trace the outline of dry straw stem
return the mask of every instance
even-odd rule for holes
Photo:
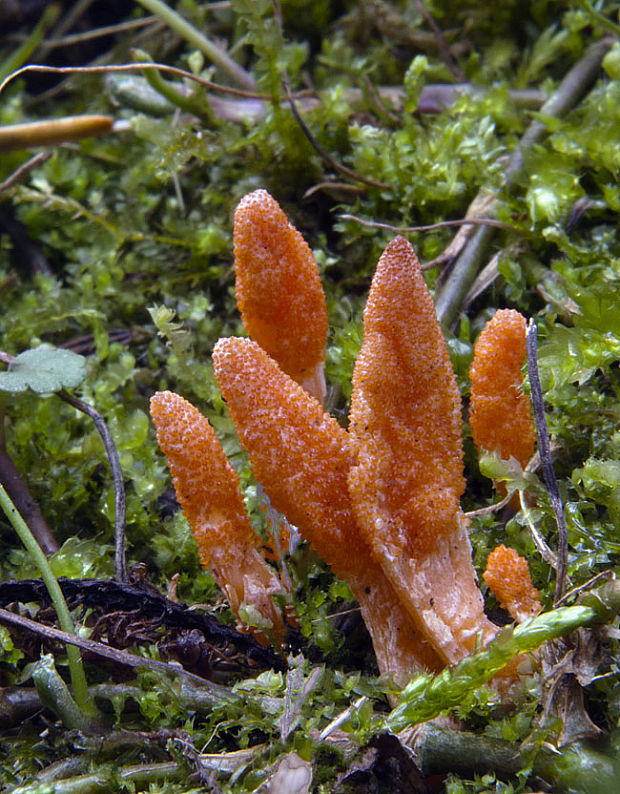
[[[323,403],[325,396],[324,359],[328,328],[326,304],[317,264],[309,247],[295,227],[291,224],[275,199],[266,190],[257,190],[240,200],[235,212],[233,233],[236,277],[236,298],[246,331],[280,366],[292,378]]]
[[[172,391],[157,392],[151,399],[150,412],[157,431],[158,442],[168,461],[177,497],[197,543],[202,565],[211,571],[218,585],[224,592],[235,615],[242,621],[240,614],[243,607],[250,606],[257,610],[279,640],[285,634],[282,616],[270,597],[283,588],[277,577],[257,551],[253,531],[246,512],[238,477],[228,460],[209,422],[194,406]]]
[[[88,137],[104,135],[111,131],[114,123],[114,117],[102,115],[85,115],[11,125],[0,127],[0,152],[5,152],[35,147],[56,145],[61,143],[80,140]]]
[[[421,669],[439,670],[442,665],[440,659],[421,637],[380,567],[372,558],[369,547],[359,533],[347,488],[347,474],[354,461],[349,435],[334,419],[324,412],[320,404],[280,369],[277,365],[255,342],[246,339],[229,338],[219,340],[214,349],[213,359],[216,376],[236,426],[241,442],[249,454],[254,475],[264,488],[275,508],[286,515],[339,577],[347,581],[359,603],[364,620],[371,635],[381,673],[408,673]]]
[[[379,261],[364,314],[364,341],[354,369],[350,428],[358,461],[348,476],[350,493],[359,524],[373,552],[412,618],[447,664],[457,661],[472,650],[481,631],[483,642],[493,636],[497,628],[486,619],[471,557],[471,549],[459,503],[464,487],[460,395],[443,335],[414,250],[404,238],[398,236],[388,245]]]

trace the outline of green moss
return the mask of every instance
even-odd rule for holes
[[[214,605],[220,597],[210,575],[202,569],[184,517],[162,508],[171,481],[148,417],[148,397],[159,388],[179,391],[208,415],[241,479],[257,532],[268,531],[256,486],[216,385],[208,355],[218,337],[243,333],[234,299],[231,216],[241,195],[264,186],[279,200],[315,251],[327,293],[330,328],[326,365],[332,411],[346,427],[352,370],[362,339],[362,311],[375,263],[392,233],[338,217],[345,213],[399,227],[461,218],[480,189],[499,191],[498,217],[513,228],[497,232],[483,264],[499,251],[498,272],[447,339],[460,387],[466,399],[472,346],[484,323],[498,307],[514,307],[537,319],[540,331],[540,368],[569,536],[569,574],[575,586],[619,564],[618,503],[620,367],[619,256],[620,86],[615,45],[589,94],[563,119],[551,119],[524,107],[511,92],[526,88],[552,92],[589,44],[617,26],[615,4],[550,2],[486,4],[440,0],[426,5],[445,35],[460,73],[485,92],[461,97],[435,115],[414,112],[421,91],[437,82],[456,81],[418,7],[406,2],[282,2],[284,28],[279,29],[270,1],[235,0],[229,9],[208,10],[192,2],[174,3],[182,14],[230,44],[265,94],[261,116],[241,122],[152,115],[111,101],[102,75],[74,76],[71,89],[33,104],[25,81],[10,83],[0,103],[0,124],[81,112],[108,112],[129,122],[129,131],[62,147],[2,197],[49,260],[54,275],[30,275],[26,260],[5,232],[0,235],[0,347],[13,356],[44,341],[59,346],[89,334],[86,378],[75,391],[104,415],[118,447],[127,491],[128,564],[147,562],[149,580],[164,588],[177,572],[180,599]],[[196,747],[217,753],[265,742],[268,748],[229,781],[219,781],[224,791],[250,791],[267,778],[270,764],[293,747],[318,765],[316,787],[333,788],[332,755],[316,750],[309,732],[326,724],[363,692],[374,699],[345,725],[354,741],[364,741],[377,728],[370,711],[385,708],[381,688],[365,677],[375,670],[368,638],[359,627],[345,637],[334,618],[351,596],[304,544],[285,563],[293,580],[303,653],[326,670],[300,707],[299,722],[286,740],[277,725],[285,709],[286,677],[265,677],[240,685],[249,708],[230,702],[187,716],[175,685],[143,675],[136,684],[142,711],[118,708],[117,721],[121,728],[188,730]],[[6,446],[62,547],[51,563],[60,575],[109,577],[113,569],[114,492],[102,443],[91,422],[57,398],[15,394],[4,406]],[[552,604],[555,574],[534,548],[525,515],[477,517],[470,528],[476,569],[482,571],[491,548],[504,541],[526,556],[546,607]],[[74,752],[57,731],[41,737],[28,721],[19,737],[0,743],[3,785],[19,784],[52,759]],[[530,735],[538,693],[527,692],[512,715],[500,714],[483,690],[467,691],[467,717],[478,732],[519,743]],[[311,133],[334,160],[386,187],[350,182],[350,190],[332,184],[348,180],[312,148],[287,107],[281,81],[285,68],[293,90],[314,86],[322,103],[303,115]],[[608,637],[600,675],[586,690],[598,724],[612,732],[618,721],[616,639]],[[523,172],[509,191],[502,189],[507,159],[533,118],[542,118],[549,131],[527,155]],[[465,424],[467,493],[463,505],[472,510],[497,499],[481,471]],[[446,791],[527,791],[525,758],[520,779],[449,777]],[[535,503],[528,517],[553,549],[558,541],[555,520],[539,478],[527,491]],[[2,579],[33,575],[32,565],[2,519]],[[442,254],[454,230],[409,234],[423,262]],[[19,655],[2,634],[2,675],[12,682],[28,674]],[[209,67],[181,44],[160,57],[210,76]],[[0,157],[0,181],[28,158],[25,151]],[[374,94],[385,84],[401,89],[399,100],[378,102]],[[426,277],[433,291],[448,274],[430,270]],[[129,60],[126,40],[120,38],[113,60]],[[5,62],[13,44],[1,41],[0,58]],[[124,342],[107,332],[126,330]],[[159,307],[159,320],[149,315],[149,307]]]

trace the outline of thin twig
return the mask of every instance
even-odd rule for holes
[[[440,56],[450,71],[457,80],[464,81],[465,79],[464,75],[456,63],[449,47],[441,30],[433,17],[421,0],[414,0],[415,5],[430,27],[434,35],[438,51]]]
[[[369,96],[375,106],[377,113],[386,117],[395,125],[400,125],[400,118],[397,116],[387,107],[380,94],[371,81],[367,74],[363,74],[363,81]]]
[[[585,582],[564,593],[564,595],[557,601],[556,606],[558,606],[572,598],[579,593],[592,587],[594,584],[602,579],[606,579],[613,581],[617,575],[615,571],[608,569],[597,574]]]
[[[121,582],[128,582],[125,554],[125,532],[126,508],[124,482],[117,449],[105,421],[95,408],[63,390],[56,392],[57,396],[78,410],[92,418],[104,444],[108,458],[113,479],[115,498],[115,571],[116,579]],[[13,362],[13,357],[0,352],[0,360],[9,363]]]
[[[115,575],[117,580],[121,582],[128,582],[125,554],[125,527],[126,511],[124,481],[118,453],[110,432],[105,421],[95,408],[63,390],[55,392],[61,399],[92,418],[104,444],[108,458],[113,479],[115,496]]]
[[[9,175],[4,181],[0,183],[0,195],[7,191],[24,178],[27,174],[47,161],[52,156],[53,152],[40,152],[29,159]]]
[[[154,69],[191,80],[211,90],[246,98],[267,100],[272,98],[268,95],[260,94],[254,91],[238,89],[213,82],[185,70],[160,63],[147,62],[131,64],[111,64],[95,66],[77,67],[57,67],[38,64],[29,64],[18,69],[7,76],[0,84],[0,93],[8,84],[21,75],[31,71],[54,74],[92,74],[114,72],[138,72],[150,69]]]
[[[57,38],[63,36],[66,32],[72,28],[79,19],[88,9],[93,4],[94,0],[77,0],[77,3],[71,4],[66,14],[57,21],[55,26],[50,32],[51,38]],[[42,60],[46,57],[50,49],[46,40],[41,43],[36,52],[36,53]]]
[[[106,659],[135,669],[143,667],[168,674],[180,675],[203,687],[207,686],[216,695],[220,694],[220,698],[230,701],[231,695],[229,689],[214,684],[199,676],[187,671],[178,663],[167,663],[140,656],[114,648],[108,645],[69,633],[48,625],[45,625],[26,617],[4,609],[0,607],[0,623],[31,631],[50,640],[58,641],[66,645],[74,646]]]
[[[538,369],[537,358],[537,326],[531,318],[526,336],[527,360],[533,410],[537,432],[539,452],[543,474],[555,516],[558,529],[557,570],[554,604],[558,603],[564,594],[567,570],[568,552],[568,535],[563,506],[554,470],[543,398]]]
[[[338,191],[357,194],[365,192],[365,188],[357,185],[353,185],[348,182],[340,182],[324,181],[314,185],[305,192],[302,197],[303,199],[307,199],[316,193],[321,190],[328,191]]]
[[[483,517],[498,511],[510,503],[515,493],[508,493],[502,500],[482,508],[467,512],[464,514],[467,519],[470,519],[479,517]]]
[[[518,233],[516,228],[503,222],[489,218],[468,218],[443,221],[432,224],[405,227],[401,227],[379,222],[365,220],[350,214],[342,214],[337,217],[342,220],[351,220],[356,222],[365,227],[385,230],[400,234],[406,234],[429,231],[456,226],[475,225],[486,225],[511,231]]]
[[[457,258],[471,237],[478,229],[474,226],[462,226],[457,232],[441,254],[422,265],[423,270],[452,264]],[[484,218],[489,217],[489,208],[493,207],[496,200],[495,193],[480,189],[478,193],[468,207],[464,216],[466,220],[474,218]],[[436,292],[440,291],[441,281],[436,287]]]
[[[332,168],[357,182],[381,189],[389,189],[389,185],[377,181],[360,175],[337,161],[320,145],[302,118],[296,104],[295,99],[291,90],[287,72],[284,68],[281,78],[287,99],[293,116],[308,141],[323,160]],[[274,17],[282,36],[283,21],[281,8],[279,0],[272,0]]]
[[[60,47],[65,47],[106,36],[114,35],[141,28],[155,23],[162,27],[166,26],[158,18],[153,15],[120,23],[100,27],[74,34],[71,34],[56,38],[46,38],[45,45],[48,51]]]
[[[15,506],[29,528],[45,555],[49,556],[59,551],[59,546],[38,504],[32,496],[20,473],[2,443],[0,447],[0,482],[4,487]]]
[[[286,73],[282,74],[282,82],[292,113],[300,128],[309,142],[322,159],[335,170],[346,175],[355,181],[374,187],[381,189],[390,189],[389,185],[358,174],[352,170],[335,160],[317,141],[301,117],[291,90]]]
[[[226,50],[210,39],[167,4],[161,0],[136,0],[143,6],[160,18],[169,27],[192,45],[198,49],[232,80],[245,89],[253,90],[257,87],[253,76],[234,60]]]
[[[550,567],[557,571],[557,557],[541,535],[536,527],[531,515],[531,510],[525,501],[525,495],[523,491],[519,491],[520,504],[522,512],[526,521],[533,542],[541,556]]]

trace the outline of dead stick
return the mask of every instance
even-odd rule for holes
[[[48,556],[58,551],[59,546],[38,505],[30,493],[26,484],[11,458],[4,448],[0,448],[0,481],[6,490],[17,510],[23,518],[44,553]]]
[[[115,497],[115,574],[118,581],[124,582],[128,581],[125,554],[125,531],[126,509],[124,482],[118,453],[110,432],[105,421],[95,408],[62,390],[56,393],[61,399],[92,418],[104,444],[113,478]]]
[[[537,363],[537,327],[534,321],[530,320],[526,336],[527,362],[530,383],[532,404],[537,432],[540,461],[548,493],[555,516],[558,529],[557,570],[554,600],[555,605],[562,599],[565,588],[568,557],[568,534],[564,510],[554,470],[543,398]]]
[[[457,318],[464,300],[486,256],[486,251],[492,239],[494,232],[491,227],[485,226],[477,230],[468,241],[456,261],[450,277],[436,296],[436,307],[438,320],[449,327]],[[589,47],[584,56],[565,76],[558,88],[541,108],[540,114],[560,119],[581,99],[595,78],[605,55],[613,45],[613,39],[606,38]],[[504,190],[508,192],[513,189],[519,176],[522,172],[525,156],[547,130],[547,125],[540,121],[533,121],[514,151],[506,170],[504,180]],[[488,214],[492,218],[496,213],[496,206],[489,209]]]

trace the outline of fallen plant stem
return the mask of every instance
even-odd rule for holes
[[[450,772],[468,777],[489,773],[506,780],[513,778],[523,769],[529,767],[526,758],[528,751],[527,745],[522,748],[502,739],[488,736],[481,736],[464,731],[453,730],[431,722],[418,727],[410,738],[401,735],[401,741],[415,752],[416,765],[425,777]],[[565,748],[559,753],[552,747],[544,745],[538,750],[532,764],[531,774],[540,777],[553,784],[554,789],[589,790],[588,781],[595,773],[597,791],[612,790],[617,779],[613,759],[583,744]]]
[[[52,156],[52,152],[47,151],[45,152],[40,152],[30,158],[9,175],[5,180],[0,183],[0,195],[10,189],[19,182],[33,170],[43,164]]]
[[[473,283],[486,255],[486,251],[493,237],[493,228],[485,226],[475,232],[465,245],[455,262],[451,274],[438,292],[435,299],[438,319],[447,326],[451,326],[458,316],[464,299]],[[604,57],[613,44],[613,39],[605,38],[588,48],[585,54],[565,76],[556,90],[540,109],[540,115],[555,118],[562,118],[582,98],[595,78]],[[547,130],[547,125],[543,121],[533,120],[513,152],[505,171],[502,190],[509,193],[514,187],[523,170],[525,157]],[[497,202],[487,209],[489,217],[493,217],[497,211]]]
[[[66,142],[80,140],[84,138],[104,135],[113,131],[114,118],[110,116],[98,115],[86,115],[82,116],[66,117],[0,127],[0,152],[5,152],[43,146],[53,146]]]
[[[224,73],[239,85],[248,90],[255,90],[256,86],[254,78],[222,48],[208,38],[168,5],[160,0],[138,0],[139,3],[160,19],[183,38],[198,49]]]
[[[56,610],[61,627],[68,636],[75,637],[73,624],[70,613],[60,587],[42,550],[25,522],[12,502],[4,487],[0,484],[0,505],[14,528],[33,561],[38,567]],[[67,645],[67,654],[75,701],[84,714],[92,716],[96,714],[96,710],[87,688],[86,679],[81,656],[78,648],[73,645]]]
[[[396,732],[436,717],[442,712],[458,705],[472,692],[485,684],[513,658],[520,654],[534,651],[544,643],[570,633],[577,629],[597,623],[607,618],[606,610],[618,611],[619,590],[617,581],[608,584],[613,586],[605,596],[600,608],[585,606],[561,607],[528,620],[513,628],[502,628],[484,650],[470,655],[454,666],[435,676],[429,674],[418,676],[411,681],[400,694],[400,703],[387,718],[386,729]]]
[[[125,553],[125,535],[126,505],[124,483],[123,476],[118,453],[110,432],[105,421],[95,408],[62,390],[56,393],[60,398],[78,410],[92,418],[101,437],[107,454],[113,479],[115,498],[115,573],[117,581],[126,582],[128,578],[127,573]]]
[[[248,100],[268,101],[272,99],[271,95],[239,89],[213,82],[180,68],[156,62],[134,63],[136,64],[112,64],[82,67],[58,67],[39,64],[29,64],[9,74],[0,84],[0,94],[11,81],[26,73],[35,72],[51,74],[95,74],[136,73],[153,70],[180,77],[196,83],[214,92],[226,94],[238,98],[230,117],[234,120],[256,119],[265,113],[264,106]],[[421,113],[438,113],[443,108],[449,106],[461,93],[484,94],[485,89],[466,84],[429,84],[423,88],[416,112]],[[516,104],[526,109],[539,109],[545,100],[545,93],[537,90],[513,90],[508,92],[511,99]],[[293,94],[301,112],[312,110],[321,105],[315,91],[306,89]],[[404,90],[400,87],[387,86],[378,88],[381,98],[400,103],[404,96]],[[357,88],[350,88],[344,96],[353,103],[359,102],[363,92]],[[226,114],[221,112],[222,117],[227,118]],[[214,112],[219,109],[214,105]],[[233,109],[228,104],[226,108]]]
[[[204,106],[197,102],[193,95],[186,96],[169,83],[163,78],[158,70],[144,70],[143,74],[149,85],[169,102],[182,110],[195,116],[208,126],[213,122],[212,116],[207,106]],[[141,50],[133,50],[132,53],[136,56],[136,60],[143,60],[148,54]]]
[[[37,503],[30,493],[28,488],[16,466],[4,447],[4,443],[0,443],[0,482],[5,488],[15,507],[30,529],[38,544],[47,556],[53,554],[59,550],[59,546]]]
[[[42,702],[62,721],[63,725],[69,729],[84,731],[88,733],[103,731],[103,723],[83,711],[78,705],[72,696],[64,680],[57,671],[52,654],[43,654],[32,670],[32,678]]]
[[[13,72],[3,79],[0,85],[0,94],[11,81],[24,74],[31,72],[37,72],[53,74],[97,74],[119,72],[140,72],[150,69],[154,69],[191,80],[211,90],[251,99],[271,99],[268,95],[259,94],[251,90],[244,90],[222,85],[205,79],[186,70],[160,63],[145,62],[133,64],[115,64],[81,67],[57,67],[38,64],[29,64]]]
[[[70,777],[54,781],[52,786],[45,786],[45,791],[52,791],[56,794],[90,794],[100,791],[104,792],[112,790],[111,787],[115,788],[114,782],[118,783],[121,789],[128,785],[133,789],[137,786],[141,786],[141,790],[149,790],[149,783],[154,783],[162,778],[169,781],[181,779],[187,775],[187,770],[175,762],[162,762],[164,763],[143,764],[128,766],[120,766],[113,764],[101,767],[94,773]],[[31,784],[10,789],[10,794],[32,794],[34,789]]]
[[[381,189],[389,189],[390,186],[359,174],[338,162],[320,145],[302,118],[291,91],[287,75],[284,73],[282,77],[282,82],[291,111],[300,128],[311,145],[323,160],[327,163],[335,170],[349,177],[357,182]]]
[[[434,18],[427,8],[422,0],[414,0],[414,4],[431,29],[435,38],[439,54],[450,71],[456,80],[463,81],[464,77],[463,73],[458,66],[442,32]]]
[[[525,501],[525,492],[519,491],[520,506],[526,521],[529,532],[536,547],[542,558],[556,571],[558,566],[556,554],[551,549],[538,531],[532,519],[530,508]]]
[[[39,46],[49,28],[54,24],[60,12],[61,8],[60,4],[56,3],[46,3],[43,7],[43,12],[37,24],[26,40],[15,50],[11,54],[4,62],[0,64],[0,80],[4,78],[23,64]]]
[[[614,44],[615,38],[607,37],[589,47],[583,57],[567,73],[558,87],[540,109],[539,115],[554,118],[562,118],[582,99],[595,79],[604,57]],[[544,121],[534,120],[529,126],[515,150],[507,166],[504,181],[504,190],[511,190],[523,170],[525,156],[547,131],[548,127]]]
[[[149,26],[155,22],[159,25],[164,25],[157,17],[153,15],[146,17],[135,19],[121,23],[98,27],[90,30],[68,35],[64,35],[58,38],[47,38],[45,43],[48,52],[58,47],[65,47],[99,38],[129,31]]]
[[[135,669],[143,668],[173,676],[181,676],[203,690],[203,696],[210,698],[211,705],[215,702],[235,702],[239,699],[226,688],[218,685],[187,671],[178,663],[168,663],[135,655],[126,651],[113,648],[105,644],[77,636],[73,633],[42,624],[24,616],[0,608],[0,624],[10,625],[33,632],[47,639],[63,643],[67,646],[67,655],[72,649],[78,653],[80,649],[114,662]]]
[[[451,326],[457,317],[463,302],[484,262],[487,248],[493,236],[493,228],[489,226],[482,226],[469,238],[453,266],[450,276],[436,296],[436,308],[439,321],[446,326]]]
[[[527,364],[530,383],[532,404],[537,433],[540,462],[552,507],[555,515],[558,532],[557,561],[557,570],[554,603],[558,603],[562,597],[565,589],[568,557],[568,534],[563,506],[554,470],[543,398],[538,369],[537,358],[537,325],[531,318],[526,334]]]
[[[337,217],[341,220],[351,220],[356,222],[365,227],[387,230],[399,234],[405,234],[429,231],[457,226],[474,225],[489,226],[519,233],[515,227],[498,220],[490,218],[467,218],[443,221],[431,224],[405,227],[399,227],[384,223],[365,220],[350,214],[342,214]]]

